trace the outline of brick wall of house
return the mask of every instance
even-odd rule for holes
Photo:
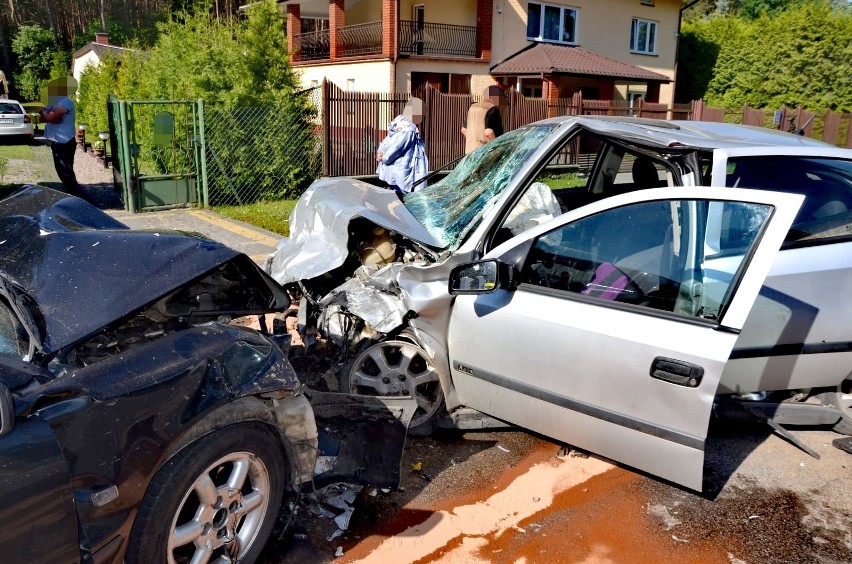
[[[397,11],[397,2],[394,0],[382,0],[382,28],[383,32],[382,45],[382,53],[384,57],[394,58],[398,48],[396,35],[398,27],[397,22],[399,15]]]
[[[286,26],[288,49],[291,55],[291,60],[296,61],[300,60],[300,53],[295,52],[295,42],[296,36],[301,34],[301,27],[300,4],[287,4],[287,17]]]
[[[338,47],[338,29],[345,26],[344,0],[330,0],[329,7],[329,30],[330,52],[330,59],[336,59],[340,54]]]
[[[477,56],[487,61],[491,61],[492,41],[493,9],[493,0],[477,0],[477,25],[476,46]]]

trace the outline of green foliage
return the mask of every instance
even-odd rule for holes
[[[130,41],[133,32],[127,29],[127,24],[116,20],[111,16],[107,15],[105,18],[106,22],[106,33],[108,33],[110,45],[126,46]],[[79,49],[89,43],[94,41],[95,33],[99,33],[104,31],[101,20],[96,19],[89,22],[89,23],[83,31],[74,34],[72,41],[72,51]]]
[[[149,49],[130,52],[119,61],[107,60],[99,68],[86,70],[80,83],[79,118],[99,130],[107,128],[106,100],[111,92],[120,99],[143,100],[205,100],[208,169],[221,172],[210,177],[212,203],[246,203],[236,196],[234,186],[251,186],[256,198],[296,197],[317,176],[319,168],[319,150],[313,130],[314,107],[306,96],[297,94],[298,80],[291,66],[286,46],[285,23],[274,0],[265,0],[250,7],[246,19],[211,19],[208,5],[203,1],[195,12],[181,12],[158,25],[156,42]],[[152,173],[189,169],[193,154],[191,139],[176,116],[175,141],[171,147],[150,147],[151,132],[139,131],[143,124],[153,123],[154,106],[134,106],[140,171]]]
[[[79,123],[88,123],[91,132],[108,131],[107,109],[106,105],[109,95],[119,92],[118,81],[120,62],[115,56],[106,55],[99,66],[90,65],[86,67],[81,76],[78,93],[77,112],[77,119]]]
[[[70,67],[71,59],[70,53],[62,50],[58,50],[53,53],[49,78],[51,79],[65,77],[72,75]]]
[[[26,25],[20,27],[12,42],[12,49],[17,57],[20,70],[13,77],[21,98],[28,100],[37,100],[44,85],[51,76],[51,72],[54,66],[54,56],[57,51],[55,36],[52,32],[38,25]]]
[[[735,110],[745,104],[760,108],[779,107],[783,104],[818,109],[829,108],[836,111],[852,111],[852,11],[833,7],[829,2],[816,1],[796,5],[775,15],[765,14],[752,20],[730,17],[712,17],[684,24],[681,42],[677,100],[687,100],[702,97],[709,104]]]

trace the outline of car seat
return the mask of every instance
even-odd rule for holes
[[[660,180],[659,171],[650,159],[643,157],[637,157],[633,162],[631,170],[635,189],[640,189],[660,187],[667,185],[665,180]]]

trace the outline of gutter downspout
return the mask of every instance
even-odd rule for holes
[[[392,93],[396,91],[395,84],[396,86],[396,74],[399,50],[399,45],[400,41],[399,36],[399,23],[400,17],[399,13],[400,5],[400,0],[395,0],[394,36],[395,42],[393,49],[392,63],[390,81],[390,87],[389,91]]]

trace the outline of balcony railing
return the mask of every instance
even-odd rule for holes
[[[476,57],[476,27],[404,20],[403,20],[400,23],[400,53],[416,55],[435,55]]]
[[[329,59],[330,55],[330,41],[329,30],[321,30],[302,34],[294,36],[294,51],[299,52],[301,60],[322,60]]]
[[[382,22],[372,22],[370,23],[360,24],[345,26],[338,29],[338,52],[345,56],[356,56],[382,53]]]
[[[399,50],[401,54],[414,55],[455,56],[476,57],[476,27],[402,20],[400,24]],[[342,27],[338,29],[338,53],[340,57],[346,57],[381,54],[383,34],[381,21]],[[330,37],[329,30],[322,30],[298,35],[294,37],[294,46],[303,61],[330,59]]]

